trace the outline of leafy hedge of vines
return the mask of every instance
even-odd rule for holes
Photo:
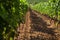
[[[0,40],[14,40],[14,34],[15,36],[16,29],[20,23],[24,21],[23,18],[24,20],[24,16],[27,10],[27,6],[28,8],[26,1],[27,0],[0,0]]]

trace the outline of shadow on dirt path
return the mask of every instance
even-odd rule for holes
[[[46,33],[53,35],[54,35],[55,32],[53,30],[55,29],[51,28],[47,28],[47,26],[48,26],[44,20],[41,19],[43,18],[37,17],[37,15],[31,11],[30,18],[31,16],[31,23],[32,23],[31,27],[36,31],[38,31]]]

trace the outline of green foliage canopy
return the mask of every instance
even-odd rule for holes
[[[46,14],[52,18],[55,19],[60,20],[60,0],[49,0],[49,2],[41,2],[32,7],[32,9],[36,10],[42,13],[42,14]]]
[[[27,6],[28,8],[26,1],[27,0],[0,0],[0,40],[10,40],[10,39],[13,40],[17,27],[23,20],[24,22],[23,18],[24,20],[24,16],[27,10]],[[11,39],[11,38],[12,38],[13,39]]]

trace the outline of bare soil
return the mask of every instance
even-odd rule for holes
[[[33,10],[29,9],[27,13],[26,14],[25,20],[26,18],[26,20],[24,24],[20,24],[19,30],[19,34],[16,40],[60,40],[60,22],[56,28],[56,23],[57,21],[52,20],[54,19],[48,18],[48,17],[41,14]],[[57,29],[57,27],[58,27],[58,28]]]

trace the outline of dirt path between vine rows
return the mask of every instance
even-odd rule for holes
[[[19,33],[18,39],[16,40],[60,40],[60,29],[59,31],[60,27],[59,29],[60,25],[59,23],[58,26],[58,30],[57,28],[55,23],[57,23],[55,21],[50,18],[48,18],[48,17],[41,14],[33,10],[29,9],[29,10],[26,15],[26,19],[25,17],[26,20],[24,24],[20,24]]]

